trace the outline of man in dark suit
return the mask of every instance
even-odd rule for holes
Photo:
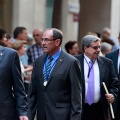
[[[112,60],[113,62],[114,67],[116,75],[118,78],[120,83],[120,50],[118,49],[116,50],[111,52],[107,54],[106,53],[106,57]],[[120,99],[120,86],[119,84],[118,98],[115,105],[114,104],[115,114],[115,120],[120,120],[120,101],[119,103]],[[119,34],[118,40],[120,43],[120,36]]]
[[[42,56],[41,56],[35,61],[34,66],[30,90],[30,97],[29,95],[30,101],[30,106],[31,116],[30,120],[34,120],[34,118],[36,110],[37,110],[37,120],[81,120],[81,108],[82,110],[81,103],[82,103],[81,96],[81,72],[78,60],[76,59],[72,56],[62,51],[60,46],[61,46],[63,36],[61,31],[57,29],[53,28],[49,29],[47,29],[44,33],[42,39],[42,44],[44,51],[46,54]]]
[[[17,52],[15,50],[1,46],[1,45],[5,45],[6,41],[6,31],[2,29],[0,29],[0,120],[28,120],[27,115],[28,110],[27,109],[27,100],[24,87],[23,86],[22,78],[21,75],[21,71],[20,67],[19,58]]]
[[[112,61],[104,57],[100,57],[99,55],[100,49],[100,38],[97,37],[92,35],[86,35],[82,40],[82,49],[84,53],[84,54],[76,56],[76,58],[80,61],[82,74],[82,89],[83,105],[82,120],[108,120],[108,114],[109,104],[107,103],[112,103],[116,100],[118,89],[118,79],[116,78],[113,66]],[[109,94],[106,94],[105,90],[102,84],[103,82],[105,83],[109,92]]]

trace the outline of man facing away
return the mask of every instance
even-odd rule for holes
[[[43,49],[46,54],[41,56],[35,61],[34,66],[30,90],[30,96],[29,94],[30,102],[30,109],[31,115],[30,120],[34,120],[35,113],[37,110],[37,120],[81,120],[81,101],[82,103],[81,94],[81,71],[79,63],[77,59],[76,59],[72,56],[62,51],[60,46],[61,46],[63,36],[61,31],[57,29],[53,28],[50,28],[45,31],[42,37],[42,43]]]
[[[106,53],[106,57],[112,60],[113,62],[114,67],[116,75],[118,78],[120,83],[120,48],[118,49],[107,54]],[[117,100],[115,105],[114,103],[115,115],[115,120],[120,120],[120,84],[119,82],[119,87],[118,96],[118,100]],[[118,41],[120,44],[120,33],[118,37]]]
[[[118,90],[118,80],[115,75],[115,71],[114,70],[112,61],[104,57],[100,57],[99,55],[100,51],[100,38],[97,37],[92,35],[87,35],[82,38],[82,49],[84,53],[81,55],[76,56],[76,57],[79,61],[81,65],[82,77],[82,95],[83,101],[82,106],[83,104],[82,111],[82,120],[108,120],[109,104],[110,103],[112,103],[116,101]],[[109,94],[106,94],[105,90],[102,83],[104,82],[105,83],[109,92]]]
[[[7,37],[6,39],[6,32],[4,29],[0,29],[0,120],[28,120],[27,113],[28,113],[27,102],[27,98],[25,93],[25,89],[24,88],[22,79],[21,74],[20,64],[18,54],[15,50],[14,50],[10,48],[4,47],[2,46],[6,44]]]

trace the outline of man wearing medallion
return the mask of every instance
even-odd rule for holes
[[[30,99],[30,114],[29,120],[34,120],[35,113],[37,110],[37,120],[81,120],[81,111],[82,107],[81,105],[82,101],[81,97],[82,93],[81,86],[81,71],[79,63],[77,59],[70,55],[62,51],[61,47],[62,41],[63,36],[61,31],[57,29],[53,28],[50,28],[45,31],[42,37],[42,43],[43,49],[46,54],[41,56],[37,58],[34,64],[34,68],[33,71],[29,97]]]
[[[101,39],[93,35],[87,35],[82,38],[82,49],[84,53],[84,54],[76,56],[76,57],[79,61],[81,65],[82,77],[82,95],[83,99],[82,104],[83,105],[82,110],[82,120],[108,120],[109,107],[109,103],[114,103],[117,97],[118,89],[118,80],[115,74],[112,61],[104,57],[100,57],[99,55],[100,51],[100,43]],[[105,83],[109,92],[109,94],[106,94],[105,90],[102,83],[104,82]]]

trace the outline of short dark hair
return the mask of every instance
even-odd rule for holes
[[[69,50],[72,49],[73,45],[77,43],[77,41],[69,41],[65,44],[65,48],[67,52],[68,54],[69,52]]]
[[[56,28],[47,28],[46,31],[52,30],[51,31],[53,32],[53,36],[52,34],[54,40],[60,39],[60,46],[62,43],[63,35],[62,31]]]
[[[11,35],[7,33],[6,36],[7,39],[9,39],[13,37]]]
[[[61,31],[57,29],[53,28],[52,31],[53,29],[53,39],[60,39],[61,43],[60,41],[60,46],[62,43],[63,36]]]
[[[17,38],[19,34],[23,32],[23,30],[28,30],[24,27],[17,27],[14,29],[13,36],[15,39]]]
[[[0,45],[3,46],[7,46],[1,41],[3,37],[6,33],[7,33],[4,29],[0,29]]]
[[[106,39],[102,39],[101,43],[102,42],[105,42],[111,44],[113,47],[115,43],[111,40],[113,39],[107,38]]]
[[[4,29],[0,29],[0,41],[6,33],[7,33]]]

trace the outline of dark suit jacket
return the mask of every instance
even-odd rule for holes
[[[19,62],[19,58],[17,52],[14,50],[8,48],[2,47],[0,45],[0,119],[3,120],[17,120],[18,118],[18,116],[22,116],[23,115],[27,116],[27,107],[26,96],[25,94],[23,85],[21,75],[21,71]]]
[[[116,78],[114,70],[112,61],[104,57],[98,57],[98,60],[97,58],[100,74],[100,87],[101,97],[103,108],[104,113],[105,117],[106,120],[107,120],[108,112],[108,103],[105,97],[105,95],[106,93],[102,84],[102,82],[105,82],[106,85],[110,94],[111,92],[114,96],[116,100],[117,96],[118,90],[118,79]],[[84,55],[82,54],[83,55],[79,55],[75,57],[80,61],[82,74],[82,96],[83,100],[82,103],[83,107],[81,108],[83,108],[83,112],[84,112],[84,108],[85,94],[85,86],[84,71]]]
[[[114,67],[116,76],[118,76],[119,79],[118,68],[118,61],[119,49],[114,51],[113,51],[107,54],[106,53],[106,57],[112,60],[113,62]],[[118,104],[118,101],[120,101],[120,79],[119,81],[119,86],[118,99],[117,99],[115,104],[114,105],[114,111],[115,113],[117,109],[117,113],[119,108],[119,112],[120,110],[120,104]],[[118,113],[116,114],[120,114],[120,113]],[[120,117],[119,118],[120,120]],[[117,118],[116,117],[116,119],[117,119]],[[119,115],[119,116],[120,116],[120,115]]]
[[[61,54],[56,63],[54,68],[53,69],[49,78],[48,83],[46,87],[43,86],[43,68],[45,60],[47,55],[40,56],[35,62],[32,76],[32,80],[30,89],[30,94],[29,99],[30,97],[30,102],[31,118],[28,119],[33,120],[34,118],[35,113],[36,109],[37,109],[37,120],[45,120],[45,115],[47,119],[48,120],[81,120],[81,95],[81,72],[78,60],[76,59],[72,56],[62,51],[61,50]],[[36,107],[34,106],[37,106],[37,108]]]
[[[115,71],[115,73],[118,77],[118,61],[119,49],[114,51],[113,51],[105,55],[105,57],[106,57],[112,60],[113,62],[114,67]]]

